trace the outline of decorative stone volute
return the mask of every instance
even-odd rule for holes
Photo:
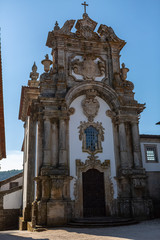
[[[46,54],[45,59],[40,62],[44,65],[44,70],[45,72],[49,72],[50,68],[50,66],[52,63],[52,62],[49,58],[48,54]]]

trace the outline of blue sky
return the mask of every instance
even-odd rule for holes
[[[2,49],[3,78],[4,100],[5,120],[6,142],[6,147],[8,160],[1,161],[1,170],[6,170],[7,168],[12,168],[10,162],[15,163],[15,168],[22,168],[21,160],[22,156],[20,152],[22,144],[24,131],[22,122],[18,118],[21,90],[21,86],[27,85],[33,62],[36,61],[39,73],[43,73],[43,68],[41,61],[47,52],[51,58],[51,49],[45,46],[48,34],[54,27],[56,20],[59,22],[59,26],[62,27],[65,21],[71,19],[81,19],[83,12],[83,6],[81,6],[82,0],[0,0],[0,21]],[[104,24],[112,27],[118,37],[126,41],[127,43],[121,53],[121,64],[123,61],[130,70],[128,74],[128,79],[134,83],[135,87],[134,91],[136,100],[141,103],[146,103],[146,108],[141,115],[140,124],[140,134],[160,134],[160,126],[154,124],[160,120],[160,112],[159,108],[160,100],[160,76],[159,72],[160,66],[160,49],[159,45],[160,33],[160,0],[88,0],[89,7],[87,7],[87,12],[90,17],[98,23],[97,29],[100,24]]]

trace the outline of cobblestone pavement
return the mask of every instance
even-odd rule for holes
[[[32,239],[41,240],[160,240],[160,219],[153,219],[155,220],[145,221],[135,225],[116,227],[94,228],[95,229],[89,228],[62,228],[48,229],[47,231],[39,232],[17,231],[0,231],[0,240],[34,240]]]

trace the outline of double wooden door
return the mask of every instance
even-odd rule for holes
[[[83,213],[84,217],[101,217],[105,216],[105,201],[104,182],[104,174],[101,172],[95,169],[91,169],[86,172],[84,172],[82,176],[83,180]]]

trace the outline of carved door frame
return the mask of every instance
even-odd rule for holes
[[[77,179],[75,185],[75,192],[74,190],[75,196],[75,217],[78,218],[83,218],[83,182],[82,173],[86,172],[91,169],[96,169],[104,174],[104,181],[105,201],[106,217],[108,214],[109,209],[111,213],[111,208],[113,197],[113,188],[112,183],[110,179],[110,160],[106,160],[103,162],[99,161],[101,160],[91,159],[91,157],[88,161],[88,159],[84,162],[83,163],[80,159],[76,159],[76,171]]]

